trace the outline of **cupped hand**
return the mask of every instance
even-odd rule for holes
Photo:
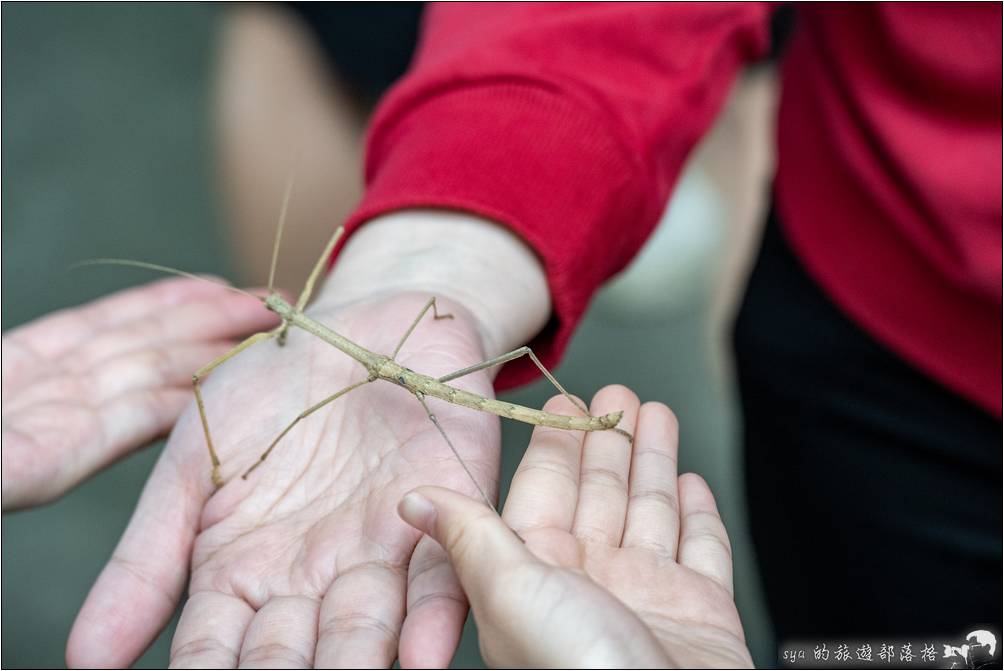
[[[233,346],[234,338],[272,325],[277,321],[254,301],[203,281],[171,278],[121,292],[73,309],[63,310],[7,332],[2,336],[2,503],[4,511],[49,502],[108,464],[168,431],[191,398],[191,375],[199,366]]]
[[[408,494],[399,505],[402,517],[437,540],[445,548],[467,594],[478,626],[482,653],[490,666],[559,668],[614,667],[740,668],[752,666],[732,592],[732,566],[729,542],[709,487],[698,475],[677,476],[677,426],[673,414],[661,403],[642,404],[627,388],[614,386],[599,391],[590,410],[595,416],[616,409],[626,410],[622,427],[635,434],[634,445],[614,432],[575,433],[538,427],[513,481],[502,519],[484,505],[449,490],[429,486]],[[572,404],[558,396],[544,408],[557,413],[574,412]]]
[[[246,481],[241,476],[289,421],[309,406],[366,375],[365,369],[333,347],[302,331],[292,330],[284,348],[273,340],[255,345],[211,373],[204,386],[207,415],[227,483],[214,493],[210,478],[210,464],[197,412],[191,405],[179,421],[145,489],[129,527],[78,616],[67,647],[70,666],[125,666],[138,656],[166,623],[188,582],[188,595],[172,645],[171,664],[177,667],[389,666],[399,655],[403,665],[447,665],[454,650],[466,615],[466,601],[440,547],[398,518],[395,507],[404,493],[420,485],[435,484],[474,495],[477,491],[416,398],[403,389],[379,380],[361,387],[300,422]],[[423,319],[405,345],[397,361],[419,372],[439,376],[484,359],[479,336],[460,306],[443,303],[439,311],[454,313],[454,320]],[[389,354],[429,296],[408,294],[336,308],[320,305],[307,312],[313,317],[372,351]],[[496,417],[430,399],[426,400],[486,492],[495,492],[500,428]],[[492,394],[489,376],[484,371],[450,383],[483,395]]]

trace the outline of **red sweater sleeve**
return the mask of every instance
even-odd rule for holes
[[[466,210],[510,227],[540,255],[547,274],[554,310],[550,325],[530,344],[546,364],[554,367],[598,286],[629,263],[657,222],[686,155],[712,121],[740,64],[766,50],[769,8],[759,4],[549,4],[461,3],[430,6],[426,13],[419,47],[409,72],[380,103],[368,136],[365,198],[347,223],[348,234],[376,215],[403,208],[434,207]],[[530,381],[537,373],[529,361],[517,361],[502,370],[497,383],[502,388]]]

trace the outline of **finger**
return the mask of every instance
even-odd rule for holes
[[[211,591],[203,591],[192,595],[185,605],[172,641],[170,668],[236,668],[244,635],[255,614],[254,609],[244,600],[232,595]]]
[[[17,430],[4,428],[4,505],[16,507],[42,503],[56,498],[97,471],[168,431],[191,399],[191,393],[188,389],[168,388],[133,392],[115,398],[96,408],[84,406],[77,402],[55,401],[37,405],[24,412],[12,412],[8,419]],[[57,425],[52,422],[54,416],[61,418]],[[9,478],[6,470],[9,465],[12,471]]]
[[[193,397],[189,388],[166,388],[161,389],[144,389],[125,392],[102,403],[97,410],[102,429],[102,441],[95,453],[80,455],[84,458],[90,458],[94,468],[110,463],[124,454],[168,432]]]
[[[0,337],[0,373],[2,373],[2,391],[3,401],[5,405],[12,399],[20,395],[21,389],[38,379],[40,367],[45,366],[47,362],[40,358],[23,339],[13,338],[7,333]],[[19,391],[16,395],[13,390]]]
[[[703,478],[691,473],[679,477],[679,490],[682,524],[678,556],[679,563],[714,580],[729,592],[733,594],[732,553],[727,533],[718,511],[713,494]]]
[[[150,477],[124,535],[88,596],[72,628],[67,649],[67,660],[70,666],[87,668],[128,666],[144,651],[171,617],[184,588],[193,543],[202,506],[209,494],[210,483],[193,470],[179,467],[168,445]]]
[[[220,287],[188,278],[166,278],[137,287],[116,292],[108,296],[77,307],[58,311],[13,330],[8,334],[26,342],[30,342],[34,351],[44,358],[55,357],[98,333],[147,315],[162,311],[176,305],[206,296],[219,296],[227,293]]]
[[[627,547],[635,546],[649,548],[669,559],[676,559],[680,521],[677,482],[678,426],[676,417],[668,407],[660,403],[646,403],[640,408],[634,440],[630,476],[628,509],[622,546]]]
[[[314,663],[317,668],[388,668],[397,656],[400,627],[405,613],[406,567],[375,561],[357,564],[338,576],[323,599],[319,616],[318,637]]]
[[[249,297],[223,291],[200,300],[194,300],[179,304],[167,310],[157,313],[157,318],[136,320],[130,323],[151,324],[157,330],[152,333],[166,339],[215,340],[235,338],[272,327],[278,323],[278,317],[260,302]],[[129,325],[123,324],[123,329]]]
[[[399,658],[402,668],[448,668],[459,642],[468,611],[468,605],[458,578],[454,572],[443,549],[430,536],[423,536],[413,553],[409,567],[407,595],[407,613],[402,627],[399,648]]]
[[[173,387],[191,386],[193,373],[207,363],[231,349],[236,344],[232,341],[208,342],[192,342],[177,341],[153,347],[147,347],[122,353],[102,362],[86,374],[94,392],[94,399],[100,401],[134,390]]]
[[[192,301],[119,325],[115,328],[97,334],[90,340],[80,345],[65,361],[74,370],[86,370],[115,354],[172,341],[216,341],[230,339],[270,328],[278,323],[278,317],[259,303],[241,295],[223,294]]]
[[[318,617],[320,606],[319,600],[301,596],[273,597],[255,614],[245,635],[240,654],[239,668],[312,668],[317,635]]]
[[[578,501],[571,532],[579,538],[616,547],[620,545],[624,527],[628,498],[628,483],[631,459],[631,444],[623,434],[612,431],[591,431],[586,435],[583,448]],[[610,385],[600,390],[594,397],[590,410],[592,415],[597,416],[620,410],[625,412],[619,428],[633,434],[640,401],[631,390],[619,385]]]
[[[509,527],[517,531],[533,528],[552,527],[564,530],[570,530],[574,520],[579,493],[579,477],[583,438],[583,432],[538,426],[534,430],[527,450],[513,478],[503,513],[503,518]],[[542,410],[558,414],[577,415],[581,412],[561,394],[548,400]]]
[[[432,537],[445,551],[468,597],[473,604],[484,603],[496,585],[495,579],[501,572],[522,562],[536,561],[516,534],[488,507],[452,490],[436,487],[421,487],[405,495],[398,507],[399,514],[407,523]]]

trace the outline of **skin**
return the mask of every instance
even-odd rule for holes
[[[193,367],[231,348],[238,337],[273,324],[276,318],[255,309],[242,298],[213,285],[189,279],[171,278],[118,293],[76,308],[60,311],[4,333],[2,340],[3,417],[2,486],[3,511],[51,502],[95,472],[168,431],[191,399],[190,378]]]
[[[274,211],[295,147],[298,179],[287,245],[282,255],[288,273],[305,273],[335,223],[355,199],[343,194],[359,192],[361,126],[337,83],[316,75],[322,70],[306,39],[277,17],[264,16],[257,6],[228,14],[217,107],[232,243],[243,252],[246,269],[264,280],[273,237]],[[416,291],[447,298],[464,307],[485,356],[500,355],[530,341],[545,325],[550,314],[549,294],[540,262],[517,239],[489,221],[453,213],[404,211],[372,220],[354,236],[339,259],[330,282],[335,301],[347,304]],[[465,600],[446,558],[421,546],[409,565],[418,577],[410,582],[405,596],[409,617],[389,619],[401,623],[398,649],[402,666],[444,666],[449,663],[466,614]],[[111,635],[100,627],[100,616],[85,608],[70,644],[70,660],[107,660],[106,647],[149,637],[128,625]],[[166,561],[143,560],[142,569],[153,583],[164,579],[171,599],[176,599],[183,579],[176,576]],[[122,602],[154,604],[152,587],[134,595],[110,580],[91,597],[111,599],[120,592]],[[390,600],[400,601],[400,592],[389,579],[380,585]],[[314,222],[312,229],[295,234],[296,222]],[[234,361],[218,373],[222,376],[236,375]],[[408,326],[394,315],[386,328]],[[486,446],[486,454],[496,455],[499,448],[495,442]],[[256,631],[282,627],[277,622],[256,627]],[[134,534],[140,538],[142,522],[138,517]],[[344,380],[331,380],[330,394]],[[164,486],[151,483],[149,496]],[[429,373],[420,361],[411,368]],[[359,343],[369,346],[372,339],[363,336]],[[438,473],[424,484],[438,483]],[[374,449],[364,443],[353,449]],[[294,414],[303,408],[286,408]]]
[[[692,473],[677,478],[677,421],[669,409],[658,402],[641,405],[629,389],[610,385],[593,397],[592,410],[627,407],[626,422],[637,430],[634,445],[611,433],[561,432],[539,426],[515,476],[501,519],[484,505],[444,488],[422,487],[405,496],[398,508],[402,518],[431,536],[446,550],[475,612],[482,653],[490,666],[506,668],[739,668],[752,666],[732,592],[732,564],[728,538],[707,483]],[[548,403],[549,410],[560,413],[572,405],[559,395]]]
[[[208,474],[206,451],[197,415],[189,409],[178,423],[142,497],[130,527],[85,604],[68,644],[71,666],[126,665],[141,652],[171,614],[187,582],[188,596],[172,646],[171,665],[177,667],[287,666],[388,666],[398,655],[398,632],[403,621],[409,563],[421,535],[396,518],[395,504],[410,488],[433,481],[472,494],[471,484],[416,400],[392,385],[366,385],[295,428],[260,469],[246,481],[239,478],[287,421],[308,405],[367,372],[359,364],[311,336],[293,331],[283,349],[272,342],[250,349],[205,382],[205,398],[226,485],[214,493]],[[434,411],[486,491],[493,492],[497,469],[498,419],[444,403]],[[378,350],[392,348],[399,333],[386,327],[399,314],[415,314],[425,297],[415,294],[355,305],[351,310],[314,310],[312,316],[354,339],[368,338]],[[476,339],[463,319],[417,331],[400,356],[403,363],[443,374],[480,355]],[[487,375],[465,378],[462,387],[483,394],[492,393]],[[254,422],[243,412],[227,412],[225,408],[254,408]]]
[[[188,596],[172,646],[173,666],[388,666],[398,657],[404,666],[446,666],[456,647],[468,608],[456,577],[438,546],[399,519],[395,505],[408,490],[430,483],[474,495],[473,487],[417,401],[407,391],[390,385],[366,385],[300,423],[247,482],[238,478],[289,420],[310,404],[366,375],[360,364],[306,333],[292,331],[284,349],[272,342],[253,347],[216,370],[204,383],[206,406],[227,484],[213,495],[208,457],[194,405],[190,405],[173,431],[124,536],[80,612],[67,645],[70,666],[126,666],[134,660],[165,625],[187,586]],[[544,275],[535,257],[518,239],[494,224],[456,213],[401,213],[371,223],[354,236],[307,314],[376,352],[389,353],[431,294],[454,319],[424,322],[412,335],[397,358],[405,366],[436,377],[515,348],[541,328],[549,311]],[[500,425],[497,417],[429,398],[429,404],[489,496],[496,492]],[[456,387],[492,397],[489,370],[453,381]]]
[[[676,422],[662,405],[643,406],[623,387],[609,387],[594,398],[592,413],[627,407],[626,425],[637,432],[634,451],[617,433],[582,434],[540,427],[515,481],[504,517],[525,539],[525,546],[491,512],[456,493],[473,489],[414,399],[396,387],[369,386],[302,431],[251,481],[233,477],[288,417],[285,411],[364,371],[315,339],[292,336],[286,348],[256,348],[206,385],[209,410],[227,437],[220,446],[229,483],[214,496],[194,408],[184,413],[148,484],[128,530],[83,608],[68,643],[70,665],[123,666],[135,659],[166,621],[187,582],[189,594],[172,648],[173,666],[387,666],[399,655],[404,666],[444,665],[453,653],[466,612],[465,588],[472,598],[486,658],[497,664],[606,665],[746,665],[748,660],[732,599],[728,541],[704,482],[685,475],[675,487]],[[4,336],[4,472],[18,472],[19,482],[4,483],[5,505],[26,505],[54,496],[173,421],[169,406],[192,367],[178,352],[213,356],[248,331],[275,325],[256,302],[192,280],[171,279],[42,320]],[[482,293],[473,308],[442,298],[455,318],[415,332],[399,358],[438,376],[499,349],[510,348],[505,331],[489,331],[475,312],[505,307]],[[408,321],[427,296],[390,289],[366,301],[334,274],[312,315],[356,339],[367,337],[378,351],[391,347],[399,334],[386,326]],[[497,474],[498,419],[444,403],[435,412],[489,492]],[[37,436],[31,448],[46,457],[30,459],[7,442],[53,411],[88,406],[103,419],[104,433],[67,431],[76,440]],[[462,227],[453,240],[487,240],[500,232],[493,225],[446,219],[438,222]],[[509,259],[495,245],[490,258],[470,259],[481,271],[532,260],[518,244]],[[457,381],[460,387],[490,395],[488,371]],[[433,482],[448,489],[422,489],[399,504],[406,524],[393,512],[405,491]],[[379,271],[364,242],[349,258]],[[103,369],[116,370],[117,388],[81,386],[105,384]],[[546,409],[571,413],[568,401],[558,397]],[[104,410],[110,398],[125,405],[122,413]],[[69,461],[74,467],[58,477],[52,467]],[[404,221],[413,234],[431,221]],[[254,423],[239,408],[257,408]],[[66,460],[66,449],[85,458]]]

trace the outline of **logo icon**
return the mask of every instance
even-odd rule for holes
[[[943,658],[952,662],[948,668],[975,669],[989,668],[995,665],[994,660],[997,649],[997,642],[996,637],[992,632],[985,630],[976,630],[966,635],[966,642],[960,646],[943,645],[944,651]]]

